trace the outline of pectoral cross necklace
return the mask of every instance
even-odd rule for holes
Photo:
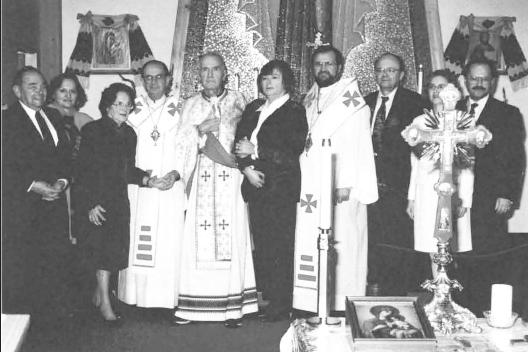
[[[319,118],[322,112],[322,111],[319,104],[319,97],[320,95],[318,91],[316,103],[317,105],[317,116],[310,124],[305,145],[305,152],[308,153],[309,149],[312,147],[313,143],[312,137],[311,135],[311,131],[314,126]]]
[[[152,115],[158,108],[153,109],[155,110],[151,110],[149,103],[148,105],[148,100],[146,100],[146,104],[149,110],[149,117],[153,124],[153,129],[151,133],[150,134],[151,139],[154,141],[154,145],[157,146],[157,141],[160,137],[161,135],[158,129],[158,125],[162,116],[166,101],[166,97],[164,102],[161,106],[161,108],[156,121],[155,122],[152,116]]]

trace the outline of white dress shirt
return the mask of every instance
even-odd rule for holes
[[[251,136],[250,141],[254,146],[254,154],[255,158],[258,158],[258,143],[257,136],[263,123],[264,123],[271,114],[287,102],[290,98],[290,94],[286,94],[278,98],[272,102],[266,101],[265,104],[260,107],[257,111],[260,111],[259,119],[257,125],[253,131]]]
[[[44,139],[42,132],[38,123],[36,119],[36,115],[37,111],[27,106],[22,102],[20,100],[20,103],[22,107],[29,117],[31,121],[41,136],[42,139]],[[57,132],[53,125],[51,123],[43,110],[39,110],[39,111],[45,122],[51,134],[54,141],[55,146],[57,145],[58,141],[58,137]]]
[[[385,102],[385,120],[390,110],[398,87],[397,87],[387,95],[382,97],[386,97],[389,99]],[[372,133],[377,114],[382,102],[382,98],[381,90],[379,90],[379,92],[376,103],[374,113],[372,116],[371,121],[371,133]]]
[[[478,120],[489,98],[489,94],[477,101],[472,100],[474,99],[469,98],[468,100],[467,111],[469,112],[473,103],[477,103],[478,104],[475,108],[474,122],[476,123]]]
[[[29,117],[34,126],[40,134],[42,139],[44,139],[42,132],[38,123],[36,119],[36,115],[37,111],[31,108],[26,105],[21,101],[19,101],[22,107]],[[39,111],[45,122],[51,134],[54,141],[56,147],[58,143],[58,135],[56,130],[52,124],[43,110],[39,110]],[[36,180],[34,180],[30,185],[26,192],[30,191],[32,187]],[[68,184],[67,179],[58,179],[64,182],[66,187]]]

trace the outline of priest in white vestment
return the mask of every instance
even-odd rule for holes
[[[355,78],[340,79],[343,69],[344,59],[338,50],[330,46],[321,46],[313,52],[312,67],[316,82],[308,93],[304,101],[306,109],[309,129],[305,150],[300,158],[302,178],[301,197],[297,213],[294,286],[293,307],[298,309],[317,313],[318,261],[318,249],[317,242],[319,233],[321,188],[320,179],[321,148],[323,139],[330,139],[333,159],[333,177],[334,199],[332,231],[333,238],[336,242],[334,260],[329,260],[328,270],[329,276],[334,278],[328,288],[332,310],[345,310],[345,296],[364,296],[366,289],[368,234],[367,236],[367,212],[366,205],[375,202],[378,198],[376,175],[369,127],[370,111],[362,97]]]
[[[247,207],[242,198],[240,188],[243,177],[236,165],[232,151],[237,124],[245,107],[246,101],[241,93],[224,88],[227,71],[223,57],[216,53],[206,53],[200,57],[200,77],[204,90],[185,102],[182,114],[185,135],[200,151],[195,154],[196,162],[190,191],[185,224],[179,294],[179,303],[174,316],[176,324],[184,324],[190,321],[224,321],[227,327],[240,327],[243,315],[258,311],[257,298],[248,221]]]
[[[185,203],[185,182],[192,171],[193,165],[190,156],[191,150],[184,137],[180,135],[181,118],[176,109],[178,98],[166,94],[170,86],[170,74],[166,66],[161,62],[153,60],[145,64],[142,75],[147,93],[137,98],[135,111],[130,115],[128,122],[134,129],[137,135],[136,166],[150,172],[151,176],[166,183],[162,189],[139,187],[135,185],[129,185],[129,197],[131,209],[129,267],[120,272],[118,283],[118,296],[123,302],[141,307],[153,307],[174,309],[178,303],[179,269],[183,231]]]

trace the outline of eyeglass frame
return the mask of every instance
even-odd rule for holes
[[[384,73],[390,74],[394,74],[402,70],[399,68],[394,68],[390,67],[388,68],[382,68],[384,69],[379,68],[375,68],[375,70],[374,70],[376,74],[386,74]]]
[[[116,108],[128,108],[126,109],[130,111],[135,107],[131,104],[114,103],[110,105]]]
[[[165,74],[157,74],[159,75],[151,76],[153,75],[144,76],[144,75],[142,76],[146,83],[147,82],[159,81],[167,77],[167,75]]]

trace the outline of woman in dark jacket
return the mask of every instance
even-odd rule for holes
[[[110,275],[128,266],[129,235],[130,210],[127,189],[129,183],[152,187],[158,186],[159,180],[152,178],[144,171],[135,167],[136,135],[132,128],[125,123],[134,107],[135,92],[128,86],[121,83],[114,83],[103,91],[99,107],[102,117],[98,120],[88,123],[82,130],[82,139],[79,156],[78,184],[80,209],[86,236],[82,244],[92,270],[96,270],[97,287],[94,296],[93,302],[99,309],[104,321],[112,323],[118,322],[119,316],[114,313],[110,302],[109,287]]]
[[[257,285],[259,289],[270,303],[264,314],[265,320],[274,321],[288,317],[292,307],[293,267],[296,214],[296,205],[299,199],[301,180],[299,156],[303,150],[308,128],[304,106],[291,100],[294,84],[293,72],[285,61],[272,60],[263,67],[258,78],[259,91],[265,96],[266,100],[257,99],[247,106],[237,128],[236,137],[236,154],[239,167],[245,176],[242,186],[242,194],[249,207],[250,224],[255,248],[254,254]]]

